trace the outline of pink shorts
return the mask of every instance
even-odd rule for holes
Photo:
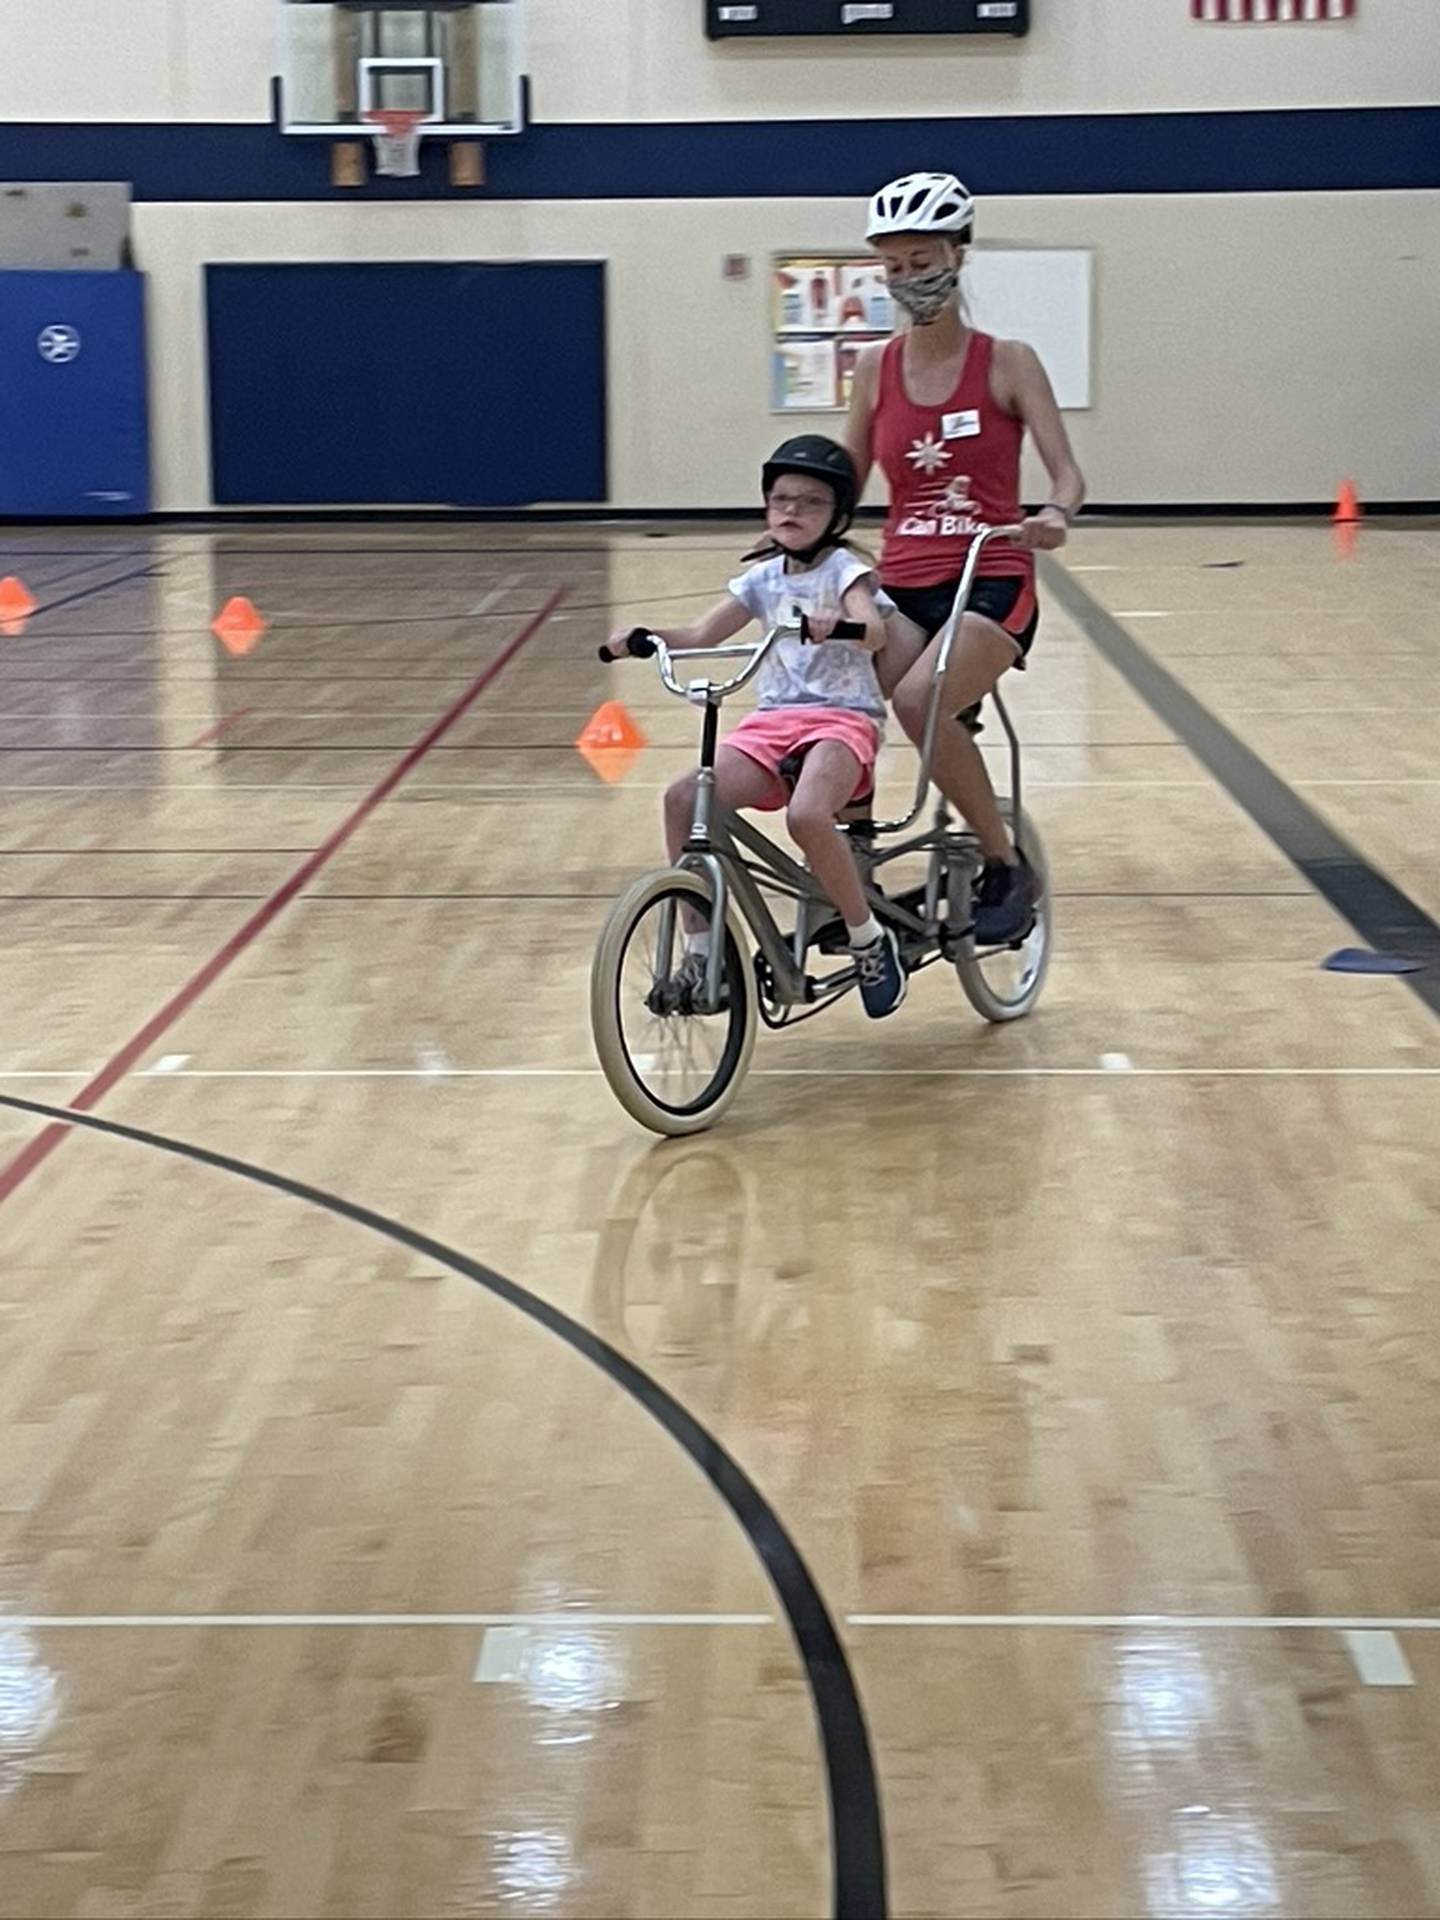
[[[781,762],[792,754],[823,741],[836,740],[852,751],[861,768],[851,803],[867,798],[873,790],[875,765],[880,735],[876,723],[864,714],[853,710],[818,705],[760,709],[744,718],[723,744],[737,749],[776,777],[771,796],[757,804],[760,810],[778,810],[786,806],[790,794],[780,773]]]

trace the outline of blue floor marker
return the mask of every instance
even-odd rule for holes
[[[1323,963],[1325,970],[1350,973],[1376,975],[1402,975],[1421,971],[1426,963],[1415,959],[1356,948],[1342,948],[1331,954]]]

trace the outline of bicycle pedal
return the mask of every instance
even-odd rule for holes
[[[689,983],[676,984],[672,979],[657,983],[646,997],[644,1004],[647,1010],[659,1018],[680,1017],[703,1017],[727,1011],[729,1006],[729,983],[722,979],[717,1004],[714,1008],[701,1003]]]

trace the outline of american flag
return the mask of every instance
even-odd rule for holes
[[[1358,0],[1191,0],[1192,16],[1198,20],[1224,22],[1253,23],[1332,21],[1354,17]]]

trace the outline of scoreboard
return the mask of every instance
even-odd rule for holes
[[[706,30],[708,38],[901,34],[920,35],[997,34],[1019,37],[1029,32],[1030,0],[706,0]]]

